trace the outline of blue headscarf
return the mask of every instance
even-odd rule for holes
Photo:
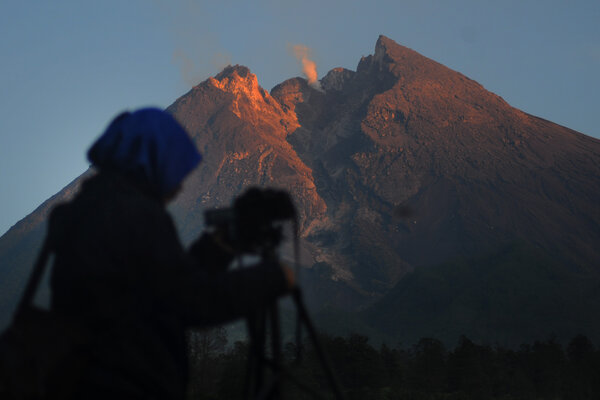
[[[101,171],[109,170],[126,176],[147,187],[159,196],[166,196],[172,193],[181,183],[188,173],[192,171],[201,161],[201,155],[182,126],[167,112],[154,108],[145,108],[131,113],[126,112],[116,117],[101,136],[88,151],[88,160]]]

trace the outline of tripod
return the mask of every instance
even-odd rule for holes
[[[260,256],[263,261],[279,262],[276,252],[283,238],[281,222],[289,221],[293,222],[294,256],[296,268],[296,279],[299,280],[299,254],[298,215],[290,195],[285,191],[270,189],[251,188],[235,200],[233,208],[204,211],[206,224],[222,230],[232,243],[234,252],[238,256],[239,265],[243,265],[241,257],[244,253]],[[250,344],[244,398],[248,400],[282,400],[281,384],[285,378],[315,398],[324,398],[320,394],[297,379],[283,363],[279,306],[276,300],[264,309],[258,310],[246,319]],[[297,359],[300,358],[302,327],[306,328],[315,351],[336,399],[343,400],[342,393],[323,349],[318,339],[316,331],[304,304],[301,289],[297,287],[292,290],[292,297],[297,313],[296,333]],[[267,342],[270,342],[270,352],[267,356]]]
[[[283,364],[281,346],[281,335],[278,304],[274,303],[265,310],[258,311],[255,316],[247,320],[248,330],[250,338],[250,349],[244,393],[244,399],[269,400],[281,400],[282,396],[281,384],[283,380],[287,380],[294,384],[300,389],[317,399],[325,399],[322,395],[295,377],[293,373]],[[300,288],[296,287],[292,292],[292,298],[298,315],[296,336],[297,354],[299,358],[301,346],[301,337],[300,332],[303,325],[306,329],[308,334],[335,398],[339,400],[344,399],[338,382],[334,374],[328,359],[318,339],[317,333],[305,307]],[[269,358],[266,354],[267,327],[270,327],[270,337],[271,353]],[[271,369],[271,378],[267,379],[266,369]]]

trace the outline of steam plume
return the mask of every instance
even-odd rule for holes
[[[299,61],[301,61],[302,65],[303,72],[307,78],[309,85],[318,90],[322,90],[318,77],[316,63],[310,59],[310,50],[307,46],[301,45],[294,45],[292,49],[294,54]]]

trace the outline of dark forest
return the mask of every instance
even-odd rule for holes
[[[578,335],[564,345],[553,338],[523,344],[514,350],[500,346],[478,344],[463,335],[453,349],[447,349],[441,341],[433,338],[423,338],[411,346],[372,346],[366,336],[353,334],[346,337],[320,336],[320,342],[325,348],[346,398],[350,400],[368,399],[381,400],[406,399],[420,400],[455,399],[600,399],[600,352],[586,336]],[[244,390],[248,343],[240,340],[228,346],[225,329],[219,329],[206,332],[196,332],[189,335],[191,378],[187,399],[241,399]],[[321,365],[310,343],[306,344],[299,363],[296,359],[296,344],[288,343],[284,350],[285,364],[301,384],[306,385],[326,399],[334,398]],[[311,399],[315,398],[290,380],[283,380],[283,392],[286,399]]]

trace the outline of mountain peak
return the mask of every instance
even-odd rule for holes
[[[331,70],[320,80],[321,86],[324,90],[335,90],[339,91],[342,90],[346,82],[350,80],[355,74],[355,72],[341,67],[338,67]]]
[[[208,83],[224,91],[235,94],[239,94],[243,93],[251,97],[261,96],[264,91],[258,84],[257,78],[255,74],[251,73],[249,68],[239,65],[232,66],[228,65],[217,75],[208,79]]]
[[[379,35],[375,48],[376,55],[379,52],[384,52],[402,50],[413,51],[408,48],[399,44],[395,41],[383,35]]]
[[[363,72],[384,71],[390,73],[397,78],[402,76],[407,77],[420,76],[432,74],[444,74],[452,70],[430,59],[407,47],[401,45],[384,35],[380,35],[376,43],[374,54],[366,57],[362,57],[357,68],[357,72]]]
[[[381,59],[384,55],[391,51],[392,51],[396,48],[406,48],[396,43],[394,40],[393,40],[383,35],[380,35],[376,43],[375,50],[375,58]]]
[[[248,67],[241,65],[238,64],[234,65],[226,65],[220,73],[215,76],[215,79],[221,80],[227,77],[237,76],[239,77],[246,78],[250,75],[253,75]]]
[[[409,63],[420,63],[431,62],[439,65],[439,64],[428,58],[409,48],[399,44],[393,40],[382,35],[380,35],[376,43],[374,57],[376,61],[396,64]]]
[[[233,99],[229,105],[231,111],[241,119],[252,121],[257,125],[261,125],[267,118],[263,116],[270,115],[276,115],[276,122],[283,124],[287,129],[294,130],[297,126],[297,120],[295,114],[284,112],[280,104],[265,90],[259,85],[256,75],[252,73],[249,68],[239,65],[229,65],[213,78],[212,76],[203,84],[218,90],[226,94],[233,95]]]

